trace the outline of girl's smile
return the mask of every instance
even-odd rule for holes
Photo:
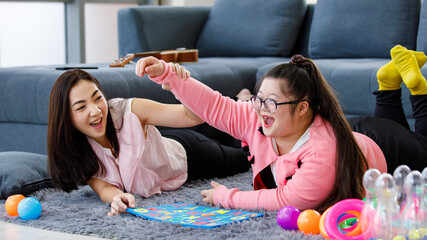
[[[106,142],[106,120],[108,113],[108,107],[107,102],[101,92],[93,82],[81,80],[70,90],[69,97],[69,101],[71,105],[71,111],[72,121],[75,128],[87,136],[92,138],[100,144],[104,146]]]
[[[98,129],[102,128],[102,118],[100,118],[96,120],[90,123],[90,124],[94,129]]]
[[[264,121],[263,126],[266,128],[270,127],[274,122],[274,118],[271,117],[266,115],[262,115],[262,117]]]
[[[278,105],[277,109],[274,113],[268,112],[264,103],[261,108],[257,112],[258,118],[262,125],[264,134],[270,137],[278,138],[292,134],[293,117],[290,111],[290,105]],[[262,101],[268,98],[278,102],[291,101],[280,91],[282,82],[276,79],[266,78],[261,85],[257,95]]]

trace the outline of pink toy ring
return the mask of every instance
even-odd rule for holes
[[[339,202],[335,204],[330,208],[328,213],[325,217],[325,229],[328,235],[331,239],[335,239],[356,240],[363,240],[363,234],[353,236],[349,236],[340,232],[338,229],[337,224],[338,219],[341,214],[347,212],[354,210],[360,213],[362,211],[364,203],[362,200],[356,199],[347,199]]]
[[[353,236],[358,235],[362,233],[361,229],[361,225],[358,223],[357,223],[353,226],[351,226],[351,227],[344,230],[345,229],[339,229],[341,233],[343,233],[348,236]],[[339,220],[340,221],[342,221],[346,219],[351,217],[351,215],[352,215],[358,219],[359,221],[361,213],[359,211],[351,210],[352,211],[348,211],[340,215]],[[338,222],[337,223],[338,225]]]

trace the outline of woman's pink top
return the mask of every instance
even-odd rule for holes
[[[143,129],[140,120],[131,110],[132,99],[125,100],[116,98],[109,101],[109,109],[115,126],[118,130],[117,134],[120,147],[120,152],[117,160],[112,154],[110,149],[104,148],[91,138],[87,137],[94,151],[105,167],[106,172],[105,176],[101,176],[99,172],[92,177],[101,179],[117,187],[123,191],[131,193],[135,193],[145,197],[151,196],[164,190],[174,190],[181,186],[187,179],[187,159],[185,150],[181,144],[174,140],[162,137],[159,132],[154,126],[148,125]]]
[[[294,152],[279,156],[273,151],[272,139],[263,135],[259,130],[261,126],[253,106],[248,102],[235,101],[209,88],[193,78],[183,80],[178,78],[169,65],[163,62],[165,69],[163,74],[152,80],[160,84],[165,83],[171,84],[174,95],[185,105],[209,124],[247,143],[252,155],[249,159],[252,165],[253,173],[253,183],[255,191],[241,191],[236,188],[227,189],[224,185],[216,189],[214,196],[214,204],[220,204],[226,208],[237,208],[277,210],[287,205],[292,205],[302,210],[316,207],[325,200],[334,185],[335,173],[336,139],[332,128],[329,122],[317,115],[309,130],[309,138],[307,142]],[[375,168],[382,172],[386,172],[387,168],[384,155],[376,143],[368,137],[358,133],[353,133],[368,162],[369,168]],[[277,187],[272,189],[266,189],[266,181],[263,181],[263,173],[270,171],[270,165],[275,161],[276,181]]]

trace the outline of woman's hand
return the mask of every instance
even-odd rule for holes
[[[185,80],[191,76],[191,73],[182,66],[177,63],[169,63],[171,67],[172,71],[172,72],[176,72],[178,78]],[[170,84],[162,84],[162,89],[169,91],[173,88],[172,87]]]
[[[164,68],[163,63],[159,60],[153,57],[146,57],[138,60],[135,69],[135,73],[136,75],[141,77],[145,74],[152,78],[156,77],[160,75],[164,72]]]
[[[205,202],[210,203],[214,205],[214,199],[213,199],[216,188],[217,188],[222,185],[214,181],[211,182],[212,189],[206,190],[201,191],[201,194],[204,198],[203,197],[202,202]]]
[[[191,73],[182,66],[177,63],[169,63],[171,67],[172,71],[172,72],[176,72],[178,78],[185,80],[190,77]]]
[[[135,208],[135,199],[133,195],[128,193],[121,193],[113,197],[113,200],[111,204],[111,211],[107,214],[110,216],[116,215],[121,213],[125,213],[127,208],[129,207],[131,208]]]

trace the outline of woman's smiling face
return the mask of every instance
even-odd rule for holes
[[[293,128],[294,120],[294,115],[291,113],[295,106],[295,104],[286,104],[277,106],[277,111],[273,113],[268,112],[263,105],[260,110],[256,111],[258,118],[262,125],[264,135],[274,138],[284,137],[292,135],[294,127]],[[290,99],[283,94],[281,90],[285,81],[271,78],[265,78],[257,94],[257,96],[263,100],[269,98],[273,100],[277,103],[291,101],[296,99]]]
[[[101,92],[96,85],[96,84],[90,81],[80,80],[70,91],[69,95],[70,109],[72,118],[72,122],[75,128],[85,135],[90,137],[102,145],[103,142],[106,138],[106,129],[108,109],[108,105],[106,100]]]

